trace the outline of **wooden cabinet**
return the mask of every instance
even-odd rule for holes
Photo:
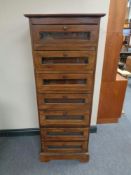
[[[120,53],[122,45],[123,39],[123,34],[122,34],[125,17],[127,6],[127,0],[121,0],[123,1],[117,0],[110,0],[109,16],[108,21],[107,32],[105,49],[104,62],[103,67],[102,78],[100,94],[99,104],[97,122],[98,123],[102,124],[107,123],[114,123],[118,122],[118,121],[121,116],[122,108],[124,100],[126,89],[127,84],[127,80],[122,78],[120,78],[122,77],[117,75],[118,60]]]
[[[88,147],[90,122],[92,103],[95,70],[98,39],[99,33],[99,29],[100,17],[104,16],[104,14],[76,14],[72,15],[24,15],[29,18],[32,44],[34,67],[37,97],[40,128],[41,136],[41,146],[40,161],[47,161],[55,159],[77,159],[83,162],[89,160]]]
[[[107,123],[117,123],[122,113],[122,109],[125,96],[125,93],[127,85],[127,79],[123,78],[121,75],[117,74],[116,79],[116,81],[112,82],[103,82],[101,88],[101,95],[99,103],[98,118],[97,122],[100,124]]]

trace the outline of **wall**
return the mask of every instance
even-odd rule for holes
[[[101,20],[100,35],[98,52],[98,56],[96,74],[96,80],[95,85],[93,105],[92,118],[92,125],[96,125],[96,121],[98,106],[100,85],[103,60],[104,49],[108,16],[109,0],[91,0],[83,0],[79,1],[75,0],[70,1],[64,0],[39,0],[35,1],[29,0],[11,0],[13,1],[5,0],[0,0],[0,81],[1,79],[0,88],[0,129],[9,129],[30,128],[34,128],[38,127],[37,111],[34,80],[33,71],[33,67],[31,51],[31,45],[30,38],[28,20],[22,14],[29,13],[106,13],[107,16]]]

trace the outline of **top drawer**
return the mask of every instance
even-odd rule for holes
[[[97,45],[98,35],[98,25],[32,25],[32,30],[33,44],[34,50],[87,50],[87,49],[91,50],[95,50],[95,48],[93,48]]]

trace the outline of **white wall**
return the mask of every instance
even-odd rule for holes
[[[106,32],[107,25],[108,12],[109,4],[109,0],[69,0],[39,0],[35,1],[31,0],[0,0],[0,129],[9,129],[30,128],[34,128],[38,127],[37,111],[34,80],[33,71],[33,67],[31,51],[31,46],[28,21],[22,14],[29,13],[88,13],[106,13],[107,16],[101,20],[100,35],[97,64],[96,74],[96,78],[94,96],[93,105],[92,120],[92,124],[95,125],[96,121],[98,105],[102,66]]]

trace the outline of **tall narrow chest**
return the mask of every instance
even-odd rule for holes
[[[41,15],[37,14],[28,15],[24,15],[29,18],[31,36],[34,67],[36,86],[37,99],[39,119],[41,142],[41,147],[40,160],[44,162],[55,159],[77,159],[83,162],[89,160],[88,147],[90,123],[92,107],[92,102],[94,83],[94,79],[96,64],[97,49],[99,32],[99,28],[100,18],[105,14],[64,14],[60,15],[54,14]]]

